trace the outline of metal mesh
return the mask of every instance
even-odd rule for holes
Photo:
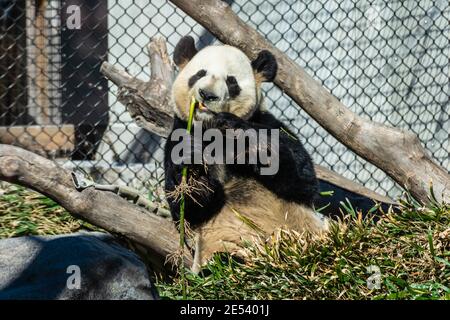
[[[110,1],[0,0],[0,124],[1,140],[23,145],[56,159],[67,167],[81,166],[102,182],[128,184],[139,189],[156,187],[162,179],[162,148],[164,140],[139,128],[117,100],[115,85],[106,82],[99,71],[102,61],[106,60],[145,80],[149,79],[148,58],[145,47],[153,36],[161,35],[167,39],[170,55],[180,37],[189,34],[196,38],[199,48],[215,43],[217,39],[166,0],[138,1]],[[394,0],[389,1],[271,0],[226,0],[237,14],[295,61],[354,112],[375,121],[415,132],[436,162],[449,171],[449,133],[450,129],[449,108],[450,6],[447,0],[430,1]],[[270,110],[298,133],[316,163],[327,167],[380,193],[395,197],[400,192],[398,186],[380,170],[357,156],[332,137],[275,86],[268,84],[264,86]],[[81,29],[73,30],[67,27],[69,5],[79,5],[81,17]]]

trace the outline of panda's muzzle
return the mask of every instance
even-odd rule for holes
[[[202,99],[205,102],[209,102],[218,101],[219,99],[219,97],[213,93],[209,91],[203,89],[199,89],[199,95]]]

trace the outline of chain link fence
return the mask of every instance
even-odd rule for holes
[[[116,97],[117,87],[106,81],[99,71],[101,63],[106,60],[145,80],[149,78],[148,58],[145,47],[153,36],[161,35],[167,39],[170,55],[179,38],[188,34],[193,35],[199,48],[218,42],[213,36],[184,13],[165,0],[140,1],[24,0],[0,0],[0,142],[18,144],[57,160],[67,167],[81,167],[102,183],[127,184],[139,189],[154,189],[162,181],[162,148],[165,140],[136,126]],[[436,162],[449,171],[450,91],[449,71],[450,43],[450,3],[446,0],[392,0],[388,1],[280,0],[226,0],[239,17],[252,26],[295,61],[354,112],[374,121],[414,131]],[[316,163],[329,168],[380,193],[396,197],[400,190],[383,172],[357,156],[332,137],[275,86],[265,83],[267,104],[272,112],[290,126],[301,138]]]

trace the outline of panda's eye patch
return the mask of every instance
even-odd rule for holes
[[[195,74],[189,78],[188,82],[188,86],[191,88],[198,80],[206,75],[206,70],[201,69]]]
[[[233,76],[229,76],[226,78],[226,82],[228,89],[229,94],[231,98],[238,96],[241,90],[241,89],[235,77]]]

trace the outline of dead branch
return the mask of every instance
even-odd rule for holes
[[[81,218],[92,224],[114,233],[119,234],[146,247],[150,251],[152,260],[158,268],[164,265],[166,258],[179,250],[179,238],[178,233],[172,221],[167,220],[149,212],[142,208],[125,200],[119,196],[111,192],[98,191],[93,188],[88,188],[80,192],[75,189],[69,171],[59,166],[54,162],[27,150],[13,146],[0,144],[0,180],[6,181],[28,187],[47,196],[57,202],[72,214]],[[184,260],[189,267],[192,262],[192,258],[187,251]]]
[[[172,110],[169,106],[171,85],[173,81],[174,67],[168,55],[165,40],[162,38],[154,38],[148,46],[148,51],[150,59],[151,77],[149,81],[145,82],[136,78],[108,63],[104,62],[101,67],[101,72],[110,80],[119,87],[118,96],[119,101],[126,106],[130,114],[137,124],[143,128],[159,135],[165,137],[169,134],[173,122],[172,115]]]
[[[402,186],[411,192],[413,196],[424,203],[428,202],[431,181],[438,201],[450,202],[450,176],[448,172],[433,161],[422,146],[417,136],[411,132],[382,125],[363,118],[351,111],[346,107],[285,54],[267,41],[254,29],[242,21],[225,2],[218,0],[169,0],[174,4],[216,36],[221,42],[238,47],[251,58],[255,58],[260,50],[268,49],[276,56],[279,66],[278,72],[275,83],[325,129],[337,139],[357,154],[378,167],[386,173]]]
[[[101,65],[101,71],[106,77],[119,87],[118,100],[124,104],[132,117],[138,125],[147,130],[163,137],[167,137],[171,129],[173,118],[173,110],[170,100],[170,90],[174,72],[174,65],[168,55],[165,40],[159,37],[151,40],[149,47],[148,45],[152,73],[151,79],[147,82],[137,79],[126,72],[106,62]],[[384,203],[394,204],[395,202],[392,200],[341,176],[321,166],[315,165],[317,176],[321,179],[341,187],[345,189]]]

